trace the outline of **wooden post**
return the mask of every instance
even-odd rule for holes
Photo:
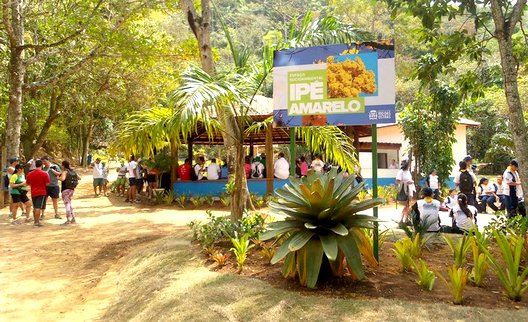
[[[273,193],[273,156],[274,158],[273,151],[273,127],[269,125],[266,129],[266,137],[265,146],[266,162],[265,166],[266,176],[266,187],[268,195]]]
[[[193,161],[193,146],[192,139],[190,138],[188,138],[188,157],[190,160],[192,165]]]

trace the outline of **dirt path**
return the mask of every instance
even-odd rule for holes
[[[115,286],[108,277],[117,272],[121,264],[120,259],[131,252],[140,248],[179,229],[186,229],[185,224],[195,218],[205,218],[204,211],[176,211],[177,208],[158,207],[141,204],[132,205],[115,196],[94,198],[92,190],[90,175],[83,175],[83,179],[75,193],[74,206],[78,224],[69,226],[59,225],[66,219],[53,219],[45,220],[44,227],[36,228],[31,224],[11,225],[7,215],[7,208],[1,209],[0,224],[0,321],[78,321],[95,320],[102,314],[115,290]],[[60,213],[64,216],[64,206],[60,200]],[[100,283],[104,276],[106,282]],[[49,200],[48,209],[52,206]]]

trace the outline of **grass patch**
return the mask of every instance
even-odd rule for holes
[[[156,241],[150,247],[129,256],[128,263],[120,272],[118,291],[110,306],[102,318],[103,321],[287,321],[298,320],[321,321],[330,319],[340,321],[384,320],[399,321],[422,321],[426,320],[445,321],[476,321],[517,321],[526,319],[528,310],[487,309],[478,307],[455,306],[447,303],[422,303],[389,299],[339,298],[319,296],[316,291],[296,292],[274,288],[265,282],[247,277],[213,272],[204,267],[203,260],[191,251],[189,234],[180,232],[172,236]]]

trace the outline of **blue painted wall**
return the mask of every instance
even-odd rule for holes
[[[201,181],[178,181],[174,183],[173,190],[176,194],[181,194],[197,196],[202,196],[211,195],[217,197],[223,192],[225,192],[225,186],[228,180],[210,180],[212,181],[203,180]],[[252,179],[248,181],[248,186],[250,193],[253,193],[262,196],[266,194],[266,179]],[[378,178],[378,185],[382,186],[395,185],[395,178]],[[273,190],[285,186],[283,185],[289,181],[287,180],[283,180],[275,179],[273,183]],[[365,178],[365,182],[368,189],[372,187],[372,178]],[[448,185],[449,188],[454,188],[454,178],[450,178]]]

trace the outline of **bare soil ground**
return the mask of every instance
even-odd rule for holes
[[[121,259],[132,251],[141,249],[144,245],[164,237],[177,230],[186,230],[185,223],[190,220],[185,214],[199,218],[204,215],[204,211],[175,212],[175,208],[161,207],[154,208],[150,205],[125,203],[124,198],[115,196],[94,198],[91,183],[91,173],[85,173],[74,196],[74,206],[78,224],[66,226],[61,225],[65,220],[64,205],[59,201],[60,213],[64,219],[48,219],[44,221],[44,227],[38,228],[30,224],[12,225],[8,216],[8,207],[1,209],[0,224],[0,321],[24,321],[93,320],[106,308],[116,285],[102,285],[101,280],[109,275],[116,273],[122,264]],[[48,201],[47,218],[53,217],[52,202]]]

